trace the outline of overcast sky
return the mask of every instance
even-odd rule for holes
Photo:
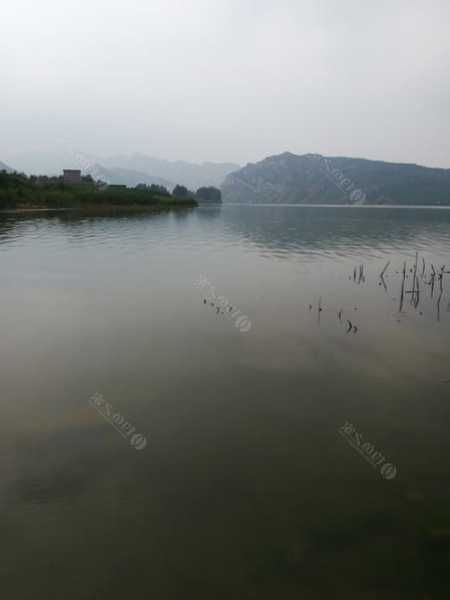
[[[104,0],[13,0],[2,2],[0,20],[0,161],[9,162],[19,152],[66,148],[102,155],[137,152],[173,159],[249,162],[284,151],[365,157],[450,168],[450,0]]]

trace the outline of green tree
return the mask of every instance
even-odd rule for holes
[[[198,201],[211,202],[221,202],[221,191],[217,188],[212,186],[208,187],[201,187],[197,190],[196,194],[196,198]]]

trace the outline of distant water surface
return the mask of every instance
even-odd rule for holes
[[[450,272],[450,210],[273,206],[223,206],[160,214],[86,214],[70,212],[2,215],[0,222],[2,334],[0,340],[1,419],[0,456],[0,579],[3,596],[9,599],[122,599],[137,596],[164,599],[294,598],[399,599],[448,598],[450,587]],[[341,431],[344,424],[383,455],[387,469],[371,464]],[[136,429],[129,435],[109,422],[96,408],[93,394]],[[406,274],[401,303],[402,269],[406,261]],[[414,276],[416,253],[418,295]],[[378,276],[389,261],[383,281]]]

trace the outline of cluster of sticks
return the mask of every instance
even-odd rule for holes
[[[402,312],[406,294],[410,295],[410,303],[416,310],[419,304],[421,292],[419,280],[421,279],[424,285],[430,286],[430,294],[433,299],[436,282],[437,281],[439,285],[439,295],[437,299],[437,317],[440,321],[440,305],[444,290],[443,283],[444,274],[450,273],[450,271],[445,271],[445,265],[437,272],[433,264],[430,263],[431,270],[428,277],[428,282],[426,275],[426,261],[422,256],[422,268],[421,275],[419,278],[418,269],[419,255],[416,251],[414,266],[409,269],[409,272],[412,273],[412,289],[406,291],[406,279],[408,279],[407,270],[407,262],[403,262],[401,291],[400,295],[399,312]],[[384,276],[391,262],[388,261],[380,274],[380,281],[387,291],[387,287],[384,278]]]
[[[364,265],[360,264],[359,267],[354,267],[353,274],[353,281],[358,284],[365,283],[366,279],[364,272]],[[351,276],[348,278],[351,279]]]
[[[440,307],[441,301],[444,291],[444,274],[450,274],[444,265],[437,271],[432,263],[429,263],[430,270],[427,274],[427,267],[425,259],[422,256],[422,268],[419,275],[419,254],[416,252],[414,265],[409,270],[412,275],[412,289],[406,289],[406,280],[409,279],[407,262],[403,263],[399,310],[400,314],[403,311],[406,294],[410,296],[410,304],[417,310],[421,296],[421,289],[420,280],[425,285],[430,287],[431,298],[433,300],[436,284],[439,286],[439,293],[436,304],[437,308],[437,318],[440,322]],[[361,264],[353,269],[353,277],[349,275],[349,279],[359,284],[366,282],[366,277],[364,271],[364,265]],[[337,315],[339,321],[347,323],[347,328],[346,333],[357,333],[358,327],[352,323],[350,319],[343,319],[343,309],[340,309]],[[380,280],[379,285],[383,285],[387,293],[387,286],[384,277],[392,261],[388,261],[379,275]],[[320,296],[317,306],[317,320],[320,325],[321,314],[323,310],[322,303],[322,299]],[[309,303],[309,311],[313,311],[313,305]],[[450,310],[450,302],[447,309]]]

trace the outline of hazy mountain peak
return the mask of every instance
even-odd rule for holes
[[[64,168],[81,168],[84,173],[89,173],[95,177],[95,171],[107,170],[103,174],[103,179],[112,183],[127,181],[129,186],[136,180],[140,183],[155,183],[173,188],[177,183],[192,189],[207,186],[220,187],[227,175],[241,167],[234,163],[207,162],[195,163],[179,160],[168,160],[149,156],[144,153],[139,152],[101,157],[76,150],[69,150],[62,148],[49,151],[31,151],[15,155],[15,163],[18,169],[30,174],[56,175],[61,174]]]
[[[358,158],[336,157],[325,157],[319,154],[296,155],[290,152],[284,152],[247,166],[227,176],[222,187],[223,201],[250,203],[350,204],[371,204],[430,205],[437,204],[450,205],[450,170],[431,168],[410,164],[399,164]]]
[[[123,168],[140,172],[166,179],[174,184],[180,184],[184,185],[190,189],[197,189],[203,186],[220,186],[228,174],[240,168],[239,164],[231,163],[219,163],[211,162],[193,163],[181,160],[169,160],[152,157],[142,153],[135,153],[127,155],[118,155],[105,158],[99,161],[108,168]]]
[[[161,177],[155,176],[139,171],[117,167],[107,168],[99,163],[95,163],[88,168],[84,170],[84,173],[90,175],[95,179],[105,181],[106,183],[113,184],[125,185],[129,187],[134,187],[139,184],[143,184],[152,185],[150,184],[162,185],[170,190],[174,187],[173,183]]]
[[[0,171],[2,171],[13,172],[14,170],[6,164],[0,161]]]

